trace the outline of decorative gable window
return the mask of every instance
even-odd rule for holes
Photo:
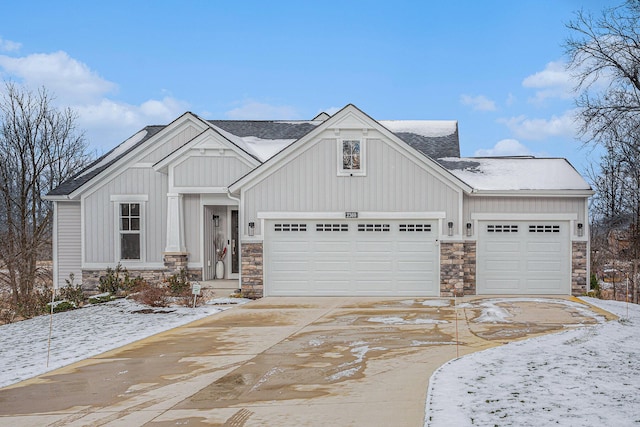
[[[344,139],[338,141],[338,175],[343,176],[361,176],[365,175],[364,160],[364,141],[357,139]]]

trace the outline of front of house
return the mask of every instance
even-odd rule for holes
[[[54,202],[54,282],[61,287],[72,272],[87,287],[95,286],[105,270],[120,263],[131,272],[154,281],[185,268],[195,280],[237,279],[246,296],[447,296],[457,292],[471,295],[580,294],[587,292],[588,260],[587,200],[593,191],[565,159],[507,158],[461,158],[456,121],[376,121],[351,104],[332,116],[323,113],[310,121],[206,121],[189,112],[165,126],[148,126],[46,196]]]

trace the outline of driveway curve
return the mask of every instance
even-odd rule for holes
[[[606,314],[574,298],[491,298],[469,297],[463,299],[315,297],[274,298],[255,301],[0,390],[0,424],[26,426],[169,426],[195,424],[218,426],[308,426],[329,425],[352,426],[422,426],[428,381],[433,371],[450,359],[512,341],[577,326],[594,324]]]

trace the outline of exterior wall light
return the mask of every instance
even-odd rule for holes
[[[217,227],[221,226],[220,225],[220,216],[218,215],[213,215],[214,226]]]
[[[467,223],[466,224],[466,234],[468,237],[472,236],[472,224],[473,223],[469,222]]]
[[[255,222],[249,222],[248,225],[248,232],[249,236],[254,236],[255,232]]]
[[[580,238],[581,237],[584,235],[584,227],[583,223],[578,223],[577,226],[577,234]]]
[[[453,223],[454,222],[450,221],[448,223],[448,236],[453,236]]]

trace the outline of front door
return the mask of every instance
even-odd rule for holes
[[[239,237],[238,210],[232,210],[231,215],[231,273],[235,274],[239,274],[239,262],[240,258],[239,249],[240,251],[239,242]]]

